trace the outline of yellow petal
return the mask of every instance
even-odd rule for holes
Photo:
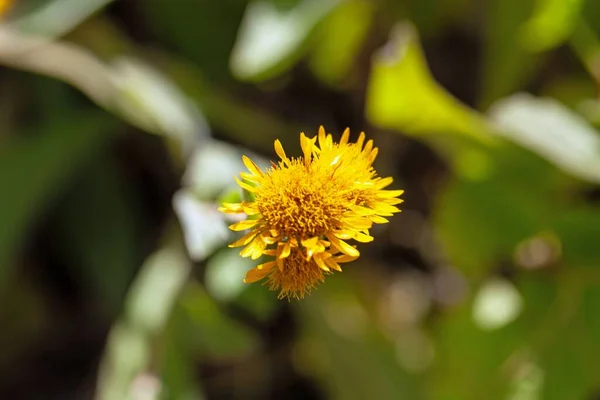
[[[332,244],[334,246],[338,249],[343,253],[348,255],[358,257],[360,254],[358,250],[342,240],[339,239],[333,235],[328,235],[328,237]]]
[[[258,224],[262,220],[245,220],[233,224],[229,226],[229,230],[230,229],[234,231],[242,231],[253,227]]]
[[[243,257],[249,257],[253,260],[258,259],[263,253],[266,247],[266,243],[263,241],[261,236],[258,236],[241,251],[240,254]]]
[[[242,159],[244,164],[248,169],[251,173],[257,176],[263,176],[263,174],[259,167],[249,158],[243,154]]]
[[[380,224],[388,223],[390,221],[387,219],[377,215],[372,215],[374,216],[369,216],[369,219],[375,223]]]
[[[317,256],[315,256],[314,260],[318,267],[327,272],[331,271],[325,262],[324,257],[323,258],[321,254]]]
[[[375,147],[368,156],[367,160],[370,166],[374,161],[376,158],[378,154],[378,149],[379,148]]]
[[[390,199],[385,199],[383,203],[386,204],[391,205],[395,205],[403,203],[405,201],[402,199],[392,198]]]
[[[373,205],[373,209],[379,214],[382,215],[386,215],[386,213],[389,217],[392,213],[394,213],[401,211],[396,207],[388,204],[382,203],[380,202]]]
[[[404,192],[404,190],[381,190],[379,191],[378,192],[378,197],[388,198],[392,198],[397,197],[403,194]]]
[[[342,271],[341,267],[338,264],[335,260],[334,258],[328,258],[325,262],[328,267],[337,271]]]
[[[250,192],[255,193],[257,192],[257,188],[256,187],[244,182],[240,180],[236,177],[234,177],[234,178],[239,186]]]
[[[316,246],[319,240],[319,237],[317,236],[312,237],[312,238],[304,240],[301,241],[302,245],[307,248],[311,248]]]
[[[235,247],[244,246],[248,244],[259,232],[259,231],[260,230],[256,229],[243,236],[239,239],[228,245],[228,247]]]
[[[393,184],[393,178],[391,177],[385,177],[387,178],[383,178],[376,182],[375,185],[376,189],[384,189],[382,188],[389,186],[392,182]]]
[[[346,127],[344,131],[340,140],[340,145],[345,145],[347,144],[349,139],[350,131],[349,127]]]
[[[326,133],[324,128],[322,125],[319,127],[318,134],[318,140],[319,146],[321,149],[325,148],[326,138]]]
[[[363,233],[357,232],[356,231],[354,238],[357,241],[363,243],[367,243],[372,241],[375,239],[371,236]]]
[[[222,207],[219,207],[218,210],[224,213],[234,214],[243,212],[242,204],[240,203],[222,203]]]
[[[244,283],[253,283],[258,281],[266,277],[270,273],[271,269],[275,266],[275,262],[271,261],[260,265],[248,271],[244,280]]]
[[[261,177],[257,176],[247,172],[241,172],[240,175],[243,180],[246,180],[252,182],[258,183],[261,181]]]
[[[351,262],[357,259],[359,257],[357,256],[351,256],[344,254],[343,255],[337,256],[334,257],[334,260],[339,263],[344,263]]]
[[[362,149],[363,144],[365,139],[365,133],[363,132],[361,132],[359,136],[359,138],[356,143],[357,146]]]
[[[287,160],[287,157],[282,145],[280,141],[277,139],[276,141],[275,139],[274,147],[276,154],[283,160]]]
[[[277,257],[278,259],[282,259],[286,258],[290,255],[291,251],[291,247],[289,242],[282,242],[284,243],[280,243],[277,249],[278,253]]]
[[[343,224],[355,229],[361,230],[366,229],[370,229],[372,225],[372,223],[368,218],[362,217],[347,217],[342,220]]]

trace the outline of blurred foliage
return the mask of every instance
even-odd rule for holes
[[[600,393],[600,105],[600,2],[593,0],[241,0],[222,2],[203,0],[0,0],[0,249],[0,398],[5,399],[322,399],[596,399]],[[265,168],[275,156],[272,143],[277,138],[296,155],[300,130],[312,135],[321,123],[336,135],[349,125],[354,138],[361,129],[381,148],[376,167],[407,192],[403,213],[375,232],[375,242],[361,250],[362,256],[301,302],[280,301],[265,286],[242,284],[243,273],[253,266],[226,245],[235,237],[226,227],[233,221],[216,210],[218,202],[242,199],[231,177],[242,170],[241,154],[248,154]]]

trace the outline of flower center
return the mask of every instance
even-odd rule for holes
[[[257,200],[257,205],[262,216],[268,225],[278,230],[285,236],[303,239],[322,235],[338,226],[338,218],[345,210],[345,204],[340,197],[340,192],[336,186],[336,180],[321,174],[310,173],[302,166],[295,164],[287,168],[272,170],[263,182],[260,196]]]

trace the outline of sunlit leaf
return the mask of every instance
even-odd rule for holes
[[[548,50],[560,44],[568,38],[575,25],[581,9],[585,0],[537,0],[536,8],[532,17],[523,25],[520,33],[522,44],[526,49],[533,51],[543,51]]]
[[[338,84],[344,80],[353,68],[354,63],[373,21],[375,9],[374,4],[367,0],[354,0],[345,2],[334,10],[324,21],[316,33],[319,39],[315,46],[314,52],[310,58],[310,65],[315,74],[322,80],[331,84]]]
[[[395,28],[387,45],[375,55],[367,94],[366,113],[370,120],[380,127],[399,130],[409,135],[422,136],[434,134],[452,134],[466,137],[477,142],[490,143],[494,141],[483,118],[472,110],[460,103],[436,83],[428,70],[415,30],[411,25],[405,23]]]
[[[485,9],[485,30],[484,35],[485,45],[483,49],[481,92],[480,104],[483,109],[487,108],[491,103],[499,98],[509,95],[523,85],[536,67],[535,56],[515,44],[518,39],[519,30],[530,14],[533,7],[534,0],[489,0]]]
[[[236,77],[245,80],[262,80],[276,75],[284,71],[296,61],[302,54],[302,47],[316,25],[332,10],[339,0],[301,0],[294,7],[287,9],[278,8],[274,3],[262,0],[255,0],[249,4],[240,28],[237,41],[231,56],[231,68]]]
[[[519,94],[498,102],[490,110],[491,117],[502,130],[498,133],[506,138],[538,154],[568,173],[576,177],[592,182],[600,183],[600,135],[582,118],[552,99],[540,99],[524,94]]]

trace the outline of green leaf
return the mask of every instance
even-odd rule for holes
[[[233,74],[241,80],[258,81],[273,77],[285,71],[291,66],[303,55],[304,45],[318,23],[334,9],[340,0],[301,0],[291,8],[283,9],[271,2],[256,0],[249,4],[240,27],[237,40],[232,53],[230,63]]]
[[[189,327],[194,333],[194,342],[197,349],[207,357],[216,358],[238,357],[242,354],[247,354],[257,346],[259,340],[254,333],[242,325],[225,315],[218,305],[198,283],[188,287],[181,298],[181,304],[189,319]]]
[[[405,23],[396,27],[392,33],[389,43],[375,55],[367,96],[366,113],[370,120],[380,127],[401,130],[410,135],[419,136],[444,133],[466,136],[477,141],[485,143],[494,142],[485,121],[478,114],[461,104],[435,82],[429,72],[421,49],[418,43],[417,33],[411,25]]]
[[[241,257],[239,254],[240,250],[227,248],[218,252],[207,261],[205,276],[205,284],[208,292],[218,301],[230,301],[234,299],[243,291],[246,286],[243,282],[244,277],[247,271],[257,265],[257,261]]]
[[[515,248],[520,241],[548,229],[555,207],[550,200],[557,175],[552,166],[534,155],[516,147],[504,146],[493,154],[492,162],[496,167],[491,175],[483,180],[476,181],[459,178],[452,180],[439,196],[435,209],[434,221],[441,244],[452,262],[458,269],[470,275],[484,274],[499,259],[510,259]]]
[[[130,395],[134,380],[149,368],[149,363],[152,358],[152,342],[163,330],[181,291],[188,278],[191,266],[189,261],[178,244],[169,243],[148,257],[128,294],[123,317],[111,330],[101,365],[97,389],[97,399],[102,400],[125,399]]]
[[[585,120],[556,101],[551,99],[541,99],[525,94],[519,94],[497,102],[490,110],[491,119],[502,129],[498,134],[540,155],[564,171],[576,177],[591,182],[600,183],[600,135]]]
[[[510,94],[522,86],[533,71],[536,65],[534,56],[517,45],[519,29],[529,16],[533,7],[533,0],[490,0],[485,10],[485,44],[483,51],[481,107],[485,110],[493,101]]]
[[[521,27],[520,38],[523,45],[528,50],[537,52],[546,51],[563,43],[571,34],[579,16],[584,0],[537,0],[536,8],[532,17]]]
[[[320,25],[316,34],[320,39],[315,45],[315,49],[310,57],[310,66],[315,75],[325,82],[334,85],[342,83],[348,74],[352,72],[354,63],[372,25],[375,9],[374,4],[367,0],[353,0],[344,2],[331,13]]]

